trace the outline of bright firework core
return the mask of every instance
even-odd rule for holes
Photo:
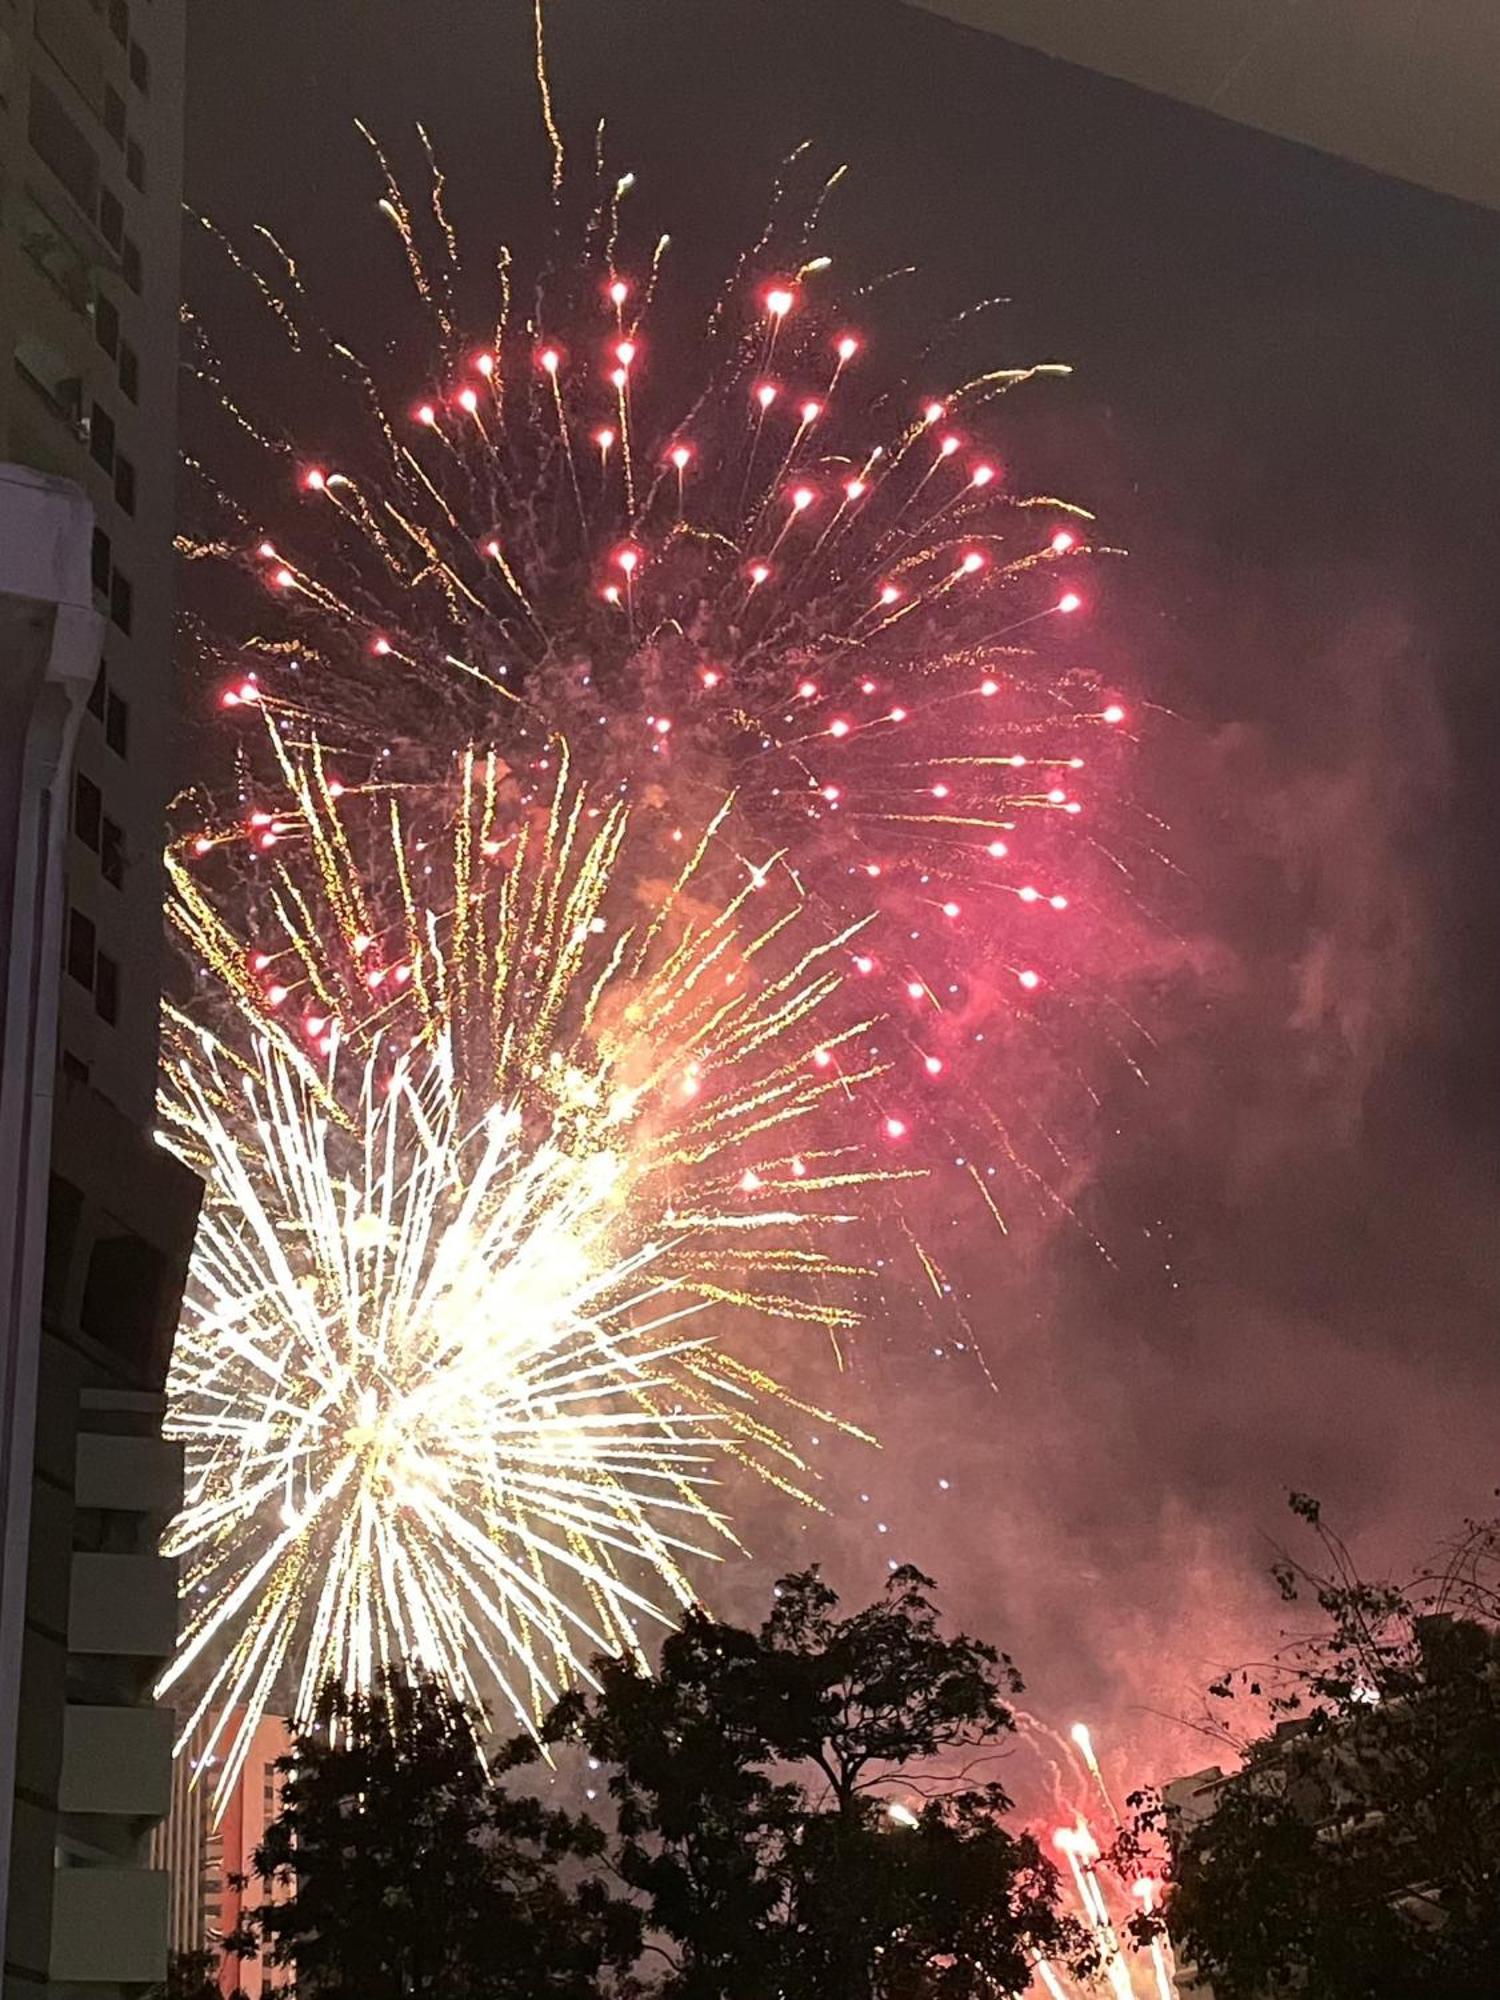
[[[270,727],[289,797],[255,942],[227,924],[198,867],[173,857],[173,917],[205,976],[204,1027],[171,1013],[163,1137],[204,1173],[208,1190],[173,1367],[170,1428],[189,1448],[188,1498],[167,1545],[186,1559],[187,1629],[163,1688],[186,1681],[199,1697],[184,1738],[211,1712],[308,1709],[325,1674],[362,1684],[394,1662],[425,1665],[474,1699],[530,1718],[602,1649],[643,1649],[641,1632],[695,1595],[684,1566],[730,1536],[716,1493],[726,1456],[806,1499],[802,1458],[759,1407],[789,1397],[727,1349],[735,1322],[766,1314],[834,1332],[850,1322],[852,1268],[829,1253],[846,1191],[890,1175],[827,1123],[830,1104],[879,1073],[851,1053],[857,1029],[834,1037],[839,1063],[820,1063],[848,941],[810,924],[789,876],[739,855],[727,806],[670,860],[570,778],[560,746],[550,789],[520,789],[496,757],[464,753],[454,783],[414,798],[330,781],[318,752],[298,758]],[[252,1723],[230,1741],[220,1789],[232,1784]]]

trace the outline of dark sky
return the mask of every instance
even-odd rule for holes
[[[613,159],[638,171],[644,210],[715,269],[754,232],[777,157],[803,136],[854,168],[832,233],[857,270],[920,262],[922,316],[1003,291],[1006,354],[1069,358],[1077,375],[1023,436],[1052,488],[1087,499],[1131,552],[1099,610],[1124,678],[1156,701],[1142,778],[1180,876],[1171,913],[1192,971],[1161,994],[1146,1082],[1109,1082],[1081,1206],[1114,1262],[1066,1229],[980,1274],[1001,1395],[900,1357],[868,1391],[887,1450],[807,1538],[765,1525],[768,1561],[815,1543],[854,1592],[878,1575],[872,1514],[893,1525],[879,1546],[934,1568],[967,1620],[1017,1653],[1040,1712],[1064,1726],[1080,1706],[1109,1727],[1121,1756],[1163,1769],[1202,1762],[1199,1744],[1165,1724],[1216,1666],[1265,1647],[1278,1625],[1260,1579],[1289,1485],[1317,1491],[1374,1566],[1413,1559],[1500,1482],[1496,1195],[1500,900],[1497,884],[1494,528],[1500,516],[1500,221],[877,0],[554,0],[553,89],[575,141],[607,114]],[[234,231],[269,221],[378,329],[381,305],[368,277],[370,170],[351,118],[396,137],[425,120],[451,174],[458,219],[483,243],[536,219],[544,173],[521,0],[260,0],[191,10],[188,194]]]

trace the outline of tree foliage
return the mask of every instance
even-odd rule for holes
[[[1322,1558],[1312,1567],[1285,1558],[1274,1570],[1287,1602],[1315,1605],[1319,1624],[1264,1669],[1226,1677],[1211,1691],[1223,1703],[1258,1702],[1271,1725],[1245,1744],[1242,1768],[1212,1789],[1206,1814],[1148,1802],[1145,1825],[1167,1833],[1172,1876],[1164,1913],[1180,1952],[1220,2000],[1256,2000],[1281,1991],[1316,1993],[1324,2000],[1415,2000],[1500,1991],[1500,1529],[1472,1524],[1435,1572],[1406,1587],[1363,1581],[1343,1544],[1325,1528],[1316,1502],[1294,1495],[1293,1508],[1319,1538]]]
[[[169,1954],[165,1982],[148,1989],[148,2000],[222,2000],[219,1978],[221,1954],[215,1949],[177,1950]]]
[[[1000,1786],[940,1771],[944,1760],[992,1750],[1015,1727],[1008,1699],[1022,1686],[1011,1662],[981,1641],[941,1634],[929,1578],[902,1568],[877,1603],[846,1618],[815,1569],[782,1580],[767,1620],[754,1632],[694,1612],[665,1644],[654,1676],[629,1659],[595,1662],[599,1691],[567,1697],[547,1722],[551,1739],[580,1741],[605,1768],[617,1818],[611,1858],[644,1907],[663,2000],[770,2000],[793,1993],[833,2000],[968,2000],[1025,1989],[1035,1951],[1067,1952],[1076,1941],[1055,1910],[1055,1875],[1033,1839],[1002,1825],[1011,1803]],[[905,1825],[889,1817],[891,1786],[905,1775],[937,1792]]]
[[[507,1774],[530,1755],[527,1745],[484,1767],[475,1719],[438,1684],[391,1677],[370,1693],[325,1689],[314,1726],[297,1733],[290,1753],[281,1760],[281,1810],[254,1859],[267,1898],[251,1911],[230,1948],[294,1972],[297,1994],[319,2000],[592,2000],[612,1970],[628,1969],[640,1947],[639,1921],[631,1907],[608,1891],[597,1866],[604,1839],[597,1825],[508,1788]]]
[[[973,1638],[943,1634],[927,1577],[902,1569],[877,1603],[846,1617],[815,1569],[783,1580],[761,1627],[742,1630],[694,1610],[664,1644],[656,1673],[632,1656],[593,1662],[594,1690],[565,1696],[542,1727],[564,1789],[573,1781],[571,1744],[603,1770],[612,1808],[609,1829],[538,1799],[540,1745],[518,1738],[483,1766],[474,1719],[435,1684],[388,1679],[372,1695],[326,1690],[317,1719],[283,1760],[282,1808],[254,1863],[267,1893],[233,1944],[292,1972],[303,2000],[593,2000],[610,1991],[627,2000],[993,2000],[1028,1987],[1036,1954],[1078,1956],[1084,1940],[1056,1911],[1056,1874],[1032,1838],[1004,1824],[1012,1805],[1001,1786],[974,1776],[1015,1728],[1010,1701],[1022,1685],[1009,1659]],[[900,1820],[889,1814],[894,1790],[904,1795]]]

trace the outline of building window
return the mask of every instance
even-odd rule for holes
[[[130,14],[128,0],[109,0],[108,14],[110,30],[115,39],[123,49],[129,41],[130,23]]]
[[[78,838],[96,854],[100,851],[103,820],[102,807],[102,794],[99,787],[83,772],[78,772],[75,776],[73,810],[73,829]]]
[[[126,234],[120,247],[121,273],[128,286],[139,295],[143,284],[141,253],[138,243]]]
[[[134,515],[136,503],[136,477],[134,463],[122,453],[117,453],[114,469],[114,489],[117,503],[126,514]]]
[[[121,253],[124,233],[124,209],[119,199],[109,187],[102,187],[99,194],[97,215],[99,231],[114,250]]]
[[[122,341],[119,354],[118,373],[120,389],[130,401],[137,402],[139,393],[139,358],[137,352],[129,342]]]
[[[35,266],[74,310],[88,311],[91,295],[91,257],[30,193],[23,190],[17,194],[17,242]]]
[[[170,1275],[165,1253],[123,1228],[118,1235],[96,1235],[90,1251],[79,1315],[81,1331],[111,1350],[135,1355],[150,1351],[149,1343],[160,1334]]]
[[[106,883],[117,890],[123,888],[125,872],[124,830],[105,814],[101,819],[100,858],[101,875]]]
[[[127,636],[131,634],[133,614],[133,588],[129,580],[116,568],[111,576],[109,615],[112,623]]]
[[[87,704],[88,712],[102,721],[105,715],[107,692],[107,669],[102,661],[95,678]],[[96,548],[102,537],[107,556],[109,548],[108,537],[96,531],[95,538]],[[107,594],[107,581],[100,588]]]
[[[66,1307],[84,1208],[83,1193],[73,1184],[55,1173],[49,1176],[44,1256],[43,1309],[48,1317],[61,1317]],[[65,1051],[60,1065],[64,1076],[86,1086],[89,1074],[87,1063],[70,1051]]]
[[[60,1067],[64,1077],[77,1084],[86,1086],[89,1080],[90,1070],[88,1063],[69,1050],[63,1050]],[[49,1204],[49,1225],[51,1217],[51,1209]]]
[[[83,384],[70,359],[45,340],[24,332],[15,344],[14,365],[19,375],[60,421],[76,435],[80,434],[82,423]]]
[[[102,122],[108,134],[118,147],[125,145],[127,114],[125,100],[112,86],[106,83],[103,90]]]
[[[131,138],[126,145],[126,175],[131,185],[139,191],[144,191],[146,182],[145,156],[143,147],[138,140]]]
[[[101,405],[96,402],[92,405],[89,428],[90,453],[96,463],[107,473],[113,470],[116,446],[116,433],[113,419]]]
[[[93,302],[92,317],[96,341],[102,350],[113,359],[118,355],[120,344],[120,322],[118,310],[112,300],[102,293],[96,293]]]
[[[129,56],[128,63],[131,82],[144,96],[149,93],[149,61],[145,50],[138,42],[132,41],[129,46]]]
[[[91,577],[94,590],[107,597],[109,591],[112,566],[112,548],[110,537],[103,529],[97,527],[93,530],[91,552]],[[96,679],[95,688],[100,695],[100,708],[102,711],[102,686]],[[93,706],[92,695],[89,706]]]
[[[28,137],[32,148],[91,222],[96,220],[100,186],[100,169],[97,153],[53,93],[39,77],[32,76],[28,115]]]
[[[111,1026],[117,1024],[119,1012],[119,964],[105,952],[99,950],[96,954],[94,993],[95,1009],[101,1019]]]
[[[74,981],[88,989],[93,990],[96,943],[95,926],[83,912],[70,907],[66,951],[66,967],[68,974]]]
[[[129,707],[126,699],[112,690],[107,690],[104,723],[104,732],[107,747],[123,760],[128,754]]]

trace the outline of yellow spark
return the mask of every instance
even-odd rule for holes
[[[317,742],[296,750],[266,721],[286,797],[287,860],[266,860],[259,935],[235,929],[181,847],[171,854],[171,917],[207,983],[197,1018],[167,1010],[162,1139],[203,1174],[208,1189],[171,1373],[169,1429],[188,1451],[187,1500],[164,1545],[184,1561],[185,1631],[160,1689],[186,1688],[184,1740],[208,1722],[220,1756],[215,1803],[227,1798],[268,1705],[306,1714],[326,1674],[362,1685],[393,1660],[429,1668],[470,1699],[502,1704],[527,1721],[600,1650],[639,1650],[641,1621],[666,1622],[696,1595],[690,1568],[734,1540],[719,1487],[727,1460],[811,1505],[805,1460],[765,1407],[832,1423],[730,1347],[759,1320],[847,1329],[861,1267],[835,1255],[836,1190],[887,1177],[837,1125],[874,1062],[825,1078],[811,1054],[834,1038],[819,1032],[846,940],[804,935],[801,897],[784,869],[752,896],[727,803],[666,877],[651,840],[616,799],[593,803],[555,743],[551,786],[535,798],[493,752],[469,749],[450,783],[420,788],[334,785]]]

